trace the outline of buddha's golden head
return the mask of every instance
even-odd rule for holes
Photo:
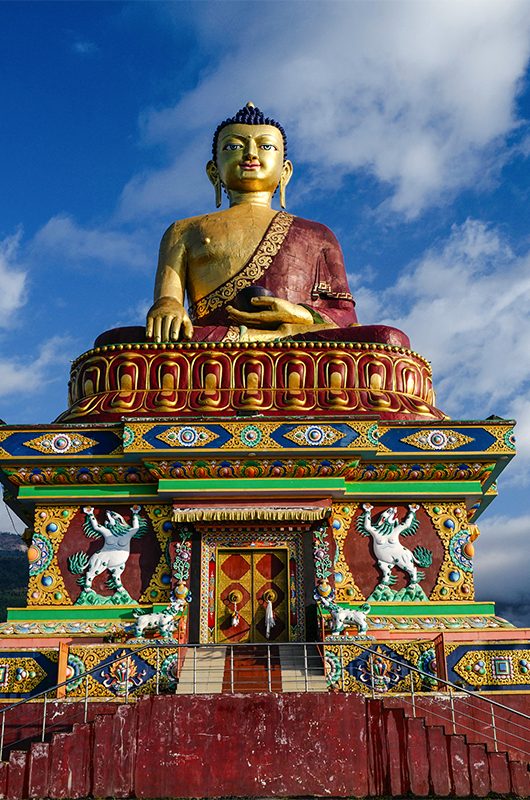
[[[232,117],[223,121],[216,129],[213,140],[212,159],[208,163],[206,169],[209,178],[216,190],[216,203],[218,208],[221,204],[221,191],[223,187],[231,199],[236,195],[254,194],[258,196],[271,198],[280,185],[280,203],[285,208],[285,188],[292,174],[292,163],[286,159],[287,143],[284,128],[273,119],[265,117],[261,111],[250,102]]]

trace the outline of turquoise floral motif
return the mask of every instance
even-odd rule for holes
[[[372,424],[368,429],[366,434],[369,441],[374,445],[378,445],[379,441],[379,432],[377,424]]]
[[[178,682],[179,676],[179,652],[168,655],[161,664],[160,670],[162,677],[167,683],[168,688],[175,688]]]
[[[123,447],[125,448],[130,447],[133,443],[135,438],[135,434],[133,429],[129,425],[124,425],[123,432]]]
[[[333,687],[341,681],[342,675],[342,671],[340,659],[336,653],[326,650],[325,657],[325,666],[326,682],[328,687]]]
[[[247,425],[241,430],[240,435],[240,441],[246,446],[251,447],[255,447],[261,443],[262,437],[262,433],[260,429],[254,425]]]
[[[454,535],[449,542],[449,550],[452,562],[465,572],[469,573],[473,572],[473,562],[469,557],[465,555],[464,550],[465,546],[470,543],[470,533],[466,530],[462,530]]]
[[[47,537],[39,533],[34,533],[31,544],[38,552],[39,554],[37,558],[29,562],[29,576],[36,576],[40,574],[48,567],[52,560],[53,556],[53,549],[51,543]]]
[[[504,434],[504,442],[509,449],[516,450],[516,439],[513,427]]]
[[[427,674],[421,675],[422,683],[422,690],[426,691],[436,689],[438,684],[436,677],[437,673],[436,657],[434,648],[429,648],[420,655],[417,664],[418,669]]]
[[[82,659],[77,656],[70,653],[68,656],[67,671],[66,675],[68,682],[66,689],[67,692],[71,692],[79,687],[85,674],[85,665]]]

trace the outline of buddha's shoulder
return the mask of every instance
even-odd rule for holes
[[[213,214],[203,214],[178,220],[172,223],[166,230],[163,236],[163,240],[167,241],[168,243],[184,237],[190,232],[202,227],[208,227],[211,223],[211,218],[215,216],[214,212]]]
[[[337,240],[335,235],[329,227],[322,223],[296,216],[293,217],[293,222],[298,230],[310,237],[323,242],[327,242],[331,244],[336,244]]]

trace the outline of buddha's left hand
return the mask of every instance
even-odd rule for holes
[[[231,306],[227,306],[226,309],[231,319],[238,323],[251,327],[261,327],[267,329],[272,329],[281,324],[297,324],[310,325],[314,322],[311,313],[304,307],[284,299],[267,296],[253,297],[250,303],[257,308],[255,312],[248,312],[240,311]]]

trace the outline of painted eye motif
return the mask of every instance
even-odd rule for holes
[[[223,148],[223,150],[232,151],[242,149],[242,145],[241,144],[233,143],[227,143]]]
[[[272,144],[261,144],[260,147],[260,149],[269,151],[276,150],[278,149]]]

